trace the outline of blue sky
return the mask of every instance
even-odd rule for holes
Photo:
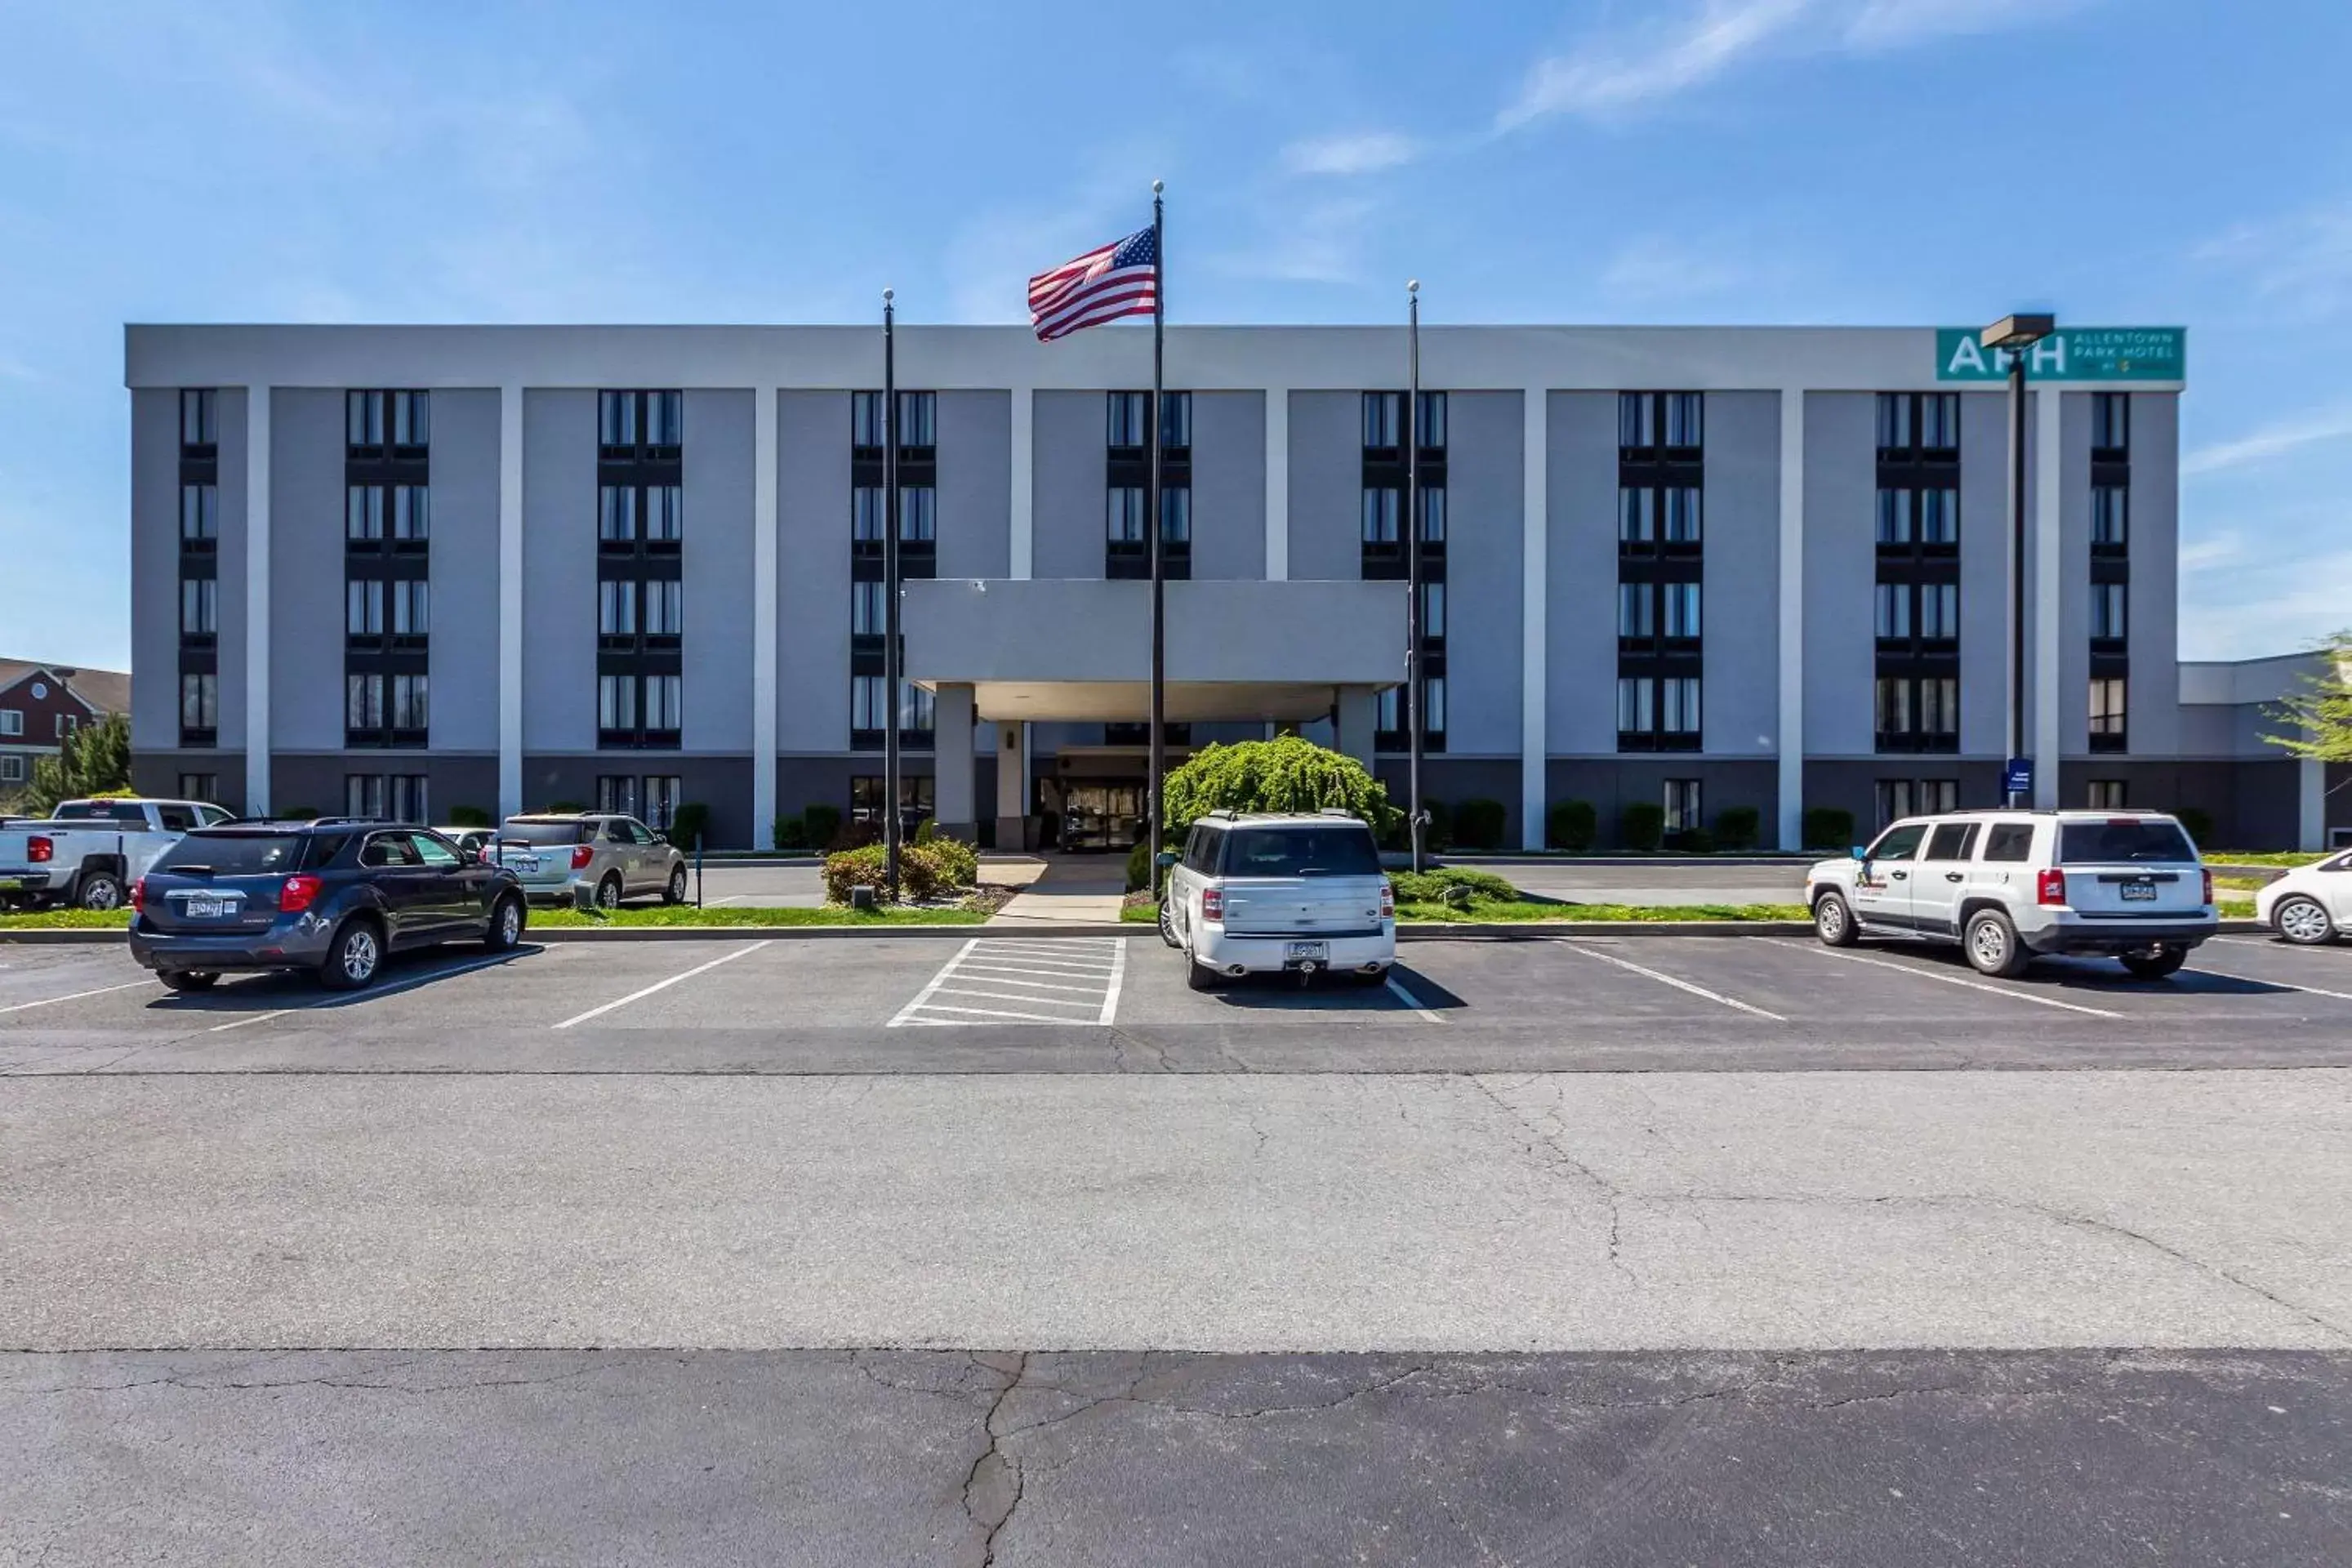
[[[128,657],[127,396],[120,384],[124,321],[823,321],[867,319],[886,281],[910,321],[1015,321],[1027,273],[1144,222],[1151,177],[1170,183],[1170,314],[1178,322],[1391,321],[1417,274],[1429,321],[1973,323],[2017,308],[2048,307],[2082,324],[2186,324],[2191,331],[2183,485],[2183,653],[2227,658],[2284,650],[2352,616],[2352,129],[2340,68],[2352,55],[2352,8],[2336,0],[1488,0],[1475,8],[1370,0],[1072,8],[1010,0],[982,5],[533,5],[0,0],[0,653],[116,666]]]

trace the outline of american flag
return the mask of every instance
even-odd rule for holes
[[[1028,297],[1034,328],[1040,341],[1048,341],[1123,316],[1153,313],[1157,300],[1159,260],[1155,229],[1150,226],[1089,252],[1031,278]]]

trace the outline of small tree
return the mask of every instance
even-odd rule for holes
[[[24,795],[24,809],[37,815],[46,815],[64,801],[129,789],[131,778],[130,729],[127,716],[118,712],[95,724],[80,727],[68,735],[57,754],[37,759]]]
[[[1343,809],[1381,833],[1397,814],[1381,784],[1356,760],[1293,735],[1273,740],[1207,746],[1165,778],[1165,830],[1171,839],[1211,810],[1310,813],[1329,808]]]
[[[2302,689],[2269,710],[2269,718],[2291,728],[2287,732],[2265,735],[2263,739],[2305,760],[2352,763],[2352,629],[2346,629],[2323,639],[2318,648],[2322,667],[2319,673],[2302,676]]]

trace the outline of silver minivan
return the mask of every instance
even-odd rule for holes
[[[1337,811],[1309,815],[1211,813],[1193,823],[1183,851],[1170,862],[1160,914],[1160,936],[1187,957],[1189,985],[1206,990],[1223,978],[1266,972],[1344,973],[1365,984],[1381,984],[1395,960],[1394,898],[1369,826],[1351,816]]]
[[[684,903],[688,893],[688,867],[684,854],[636,818],[624,815],[542,813],[509,817],[489,847],[489,858],[515,873],[527,898],[536,901],[573,902],[578,889],[589,889],[597,906],[611,908],[634,896],[658,895],[668,904]]]

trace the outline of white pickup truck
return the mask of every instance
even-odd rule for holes
[[[135,798],[102,798],[65,802],[47,819],[0,819],[0,908],[47,908],[63,904],[94,910],[122,908],[131,882],[189,829],[231,820],[232,813],[209,803]]]

